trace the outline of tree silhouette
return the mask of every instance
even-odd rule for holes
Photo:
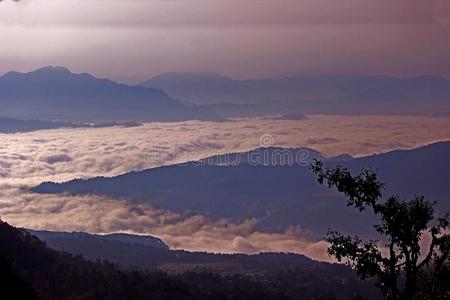
[[[375,278],[377,285],[387,299],[450,299],[450,276],[449,268],[450,236],[447,230],[449,223],[449,214],[435,219],[434,214],[434,203],[428,202],[423,197],[415,196],[411,201],[403,200],[398,196],[394,195],[383,201],[382,194],[384,186],[375,173],[368,169],[362,170],[359,175],[353,177],[349,170],[339,166],[332,169],[324,167],[322,162],[316,160],[311,167],[317,177],[320,184],[326,184],[329,188],[334,187],[347,197],[347,206],[356,207],[360,212],[369,209],[380,218],[380,222],[374,225],[375,230],[383,237],[384,247],[382,242],[374,241],[363,241],[356,236],[352,237],[330,230],[327,235],[326,239],[330,244],[327,252],[339,261],[344,261],[352,267],[362,279]],[[424,246],[425,240],[425,235],[432,238],[428,246]]]

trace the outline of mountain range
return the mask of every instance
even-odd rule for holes
[[[412,78],[397,78],[385,76],[365,75],[308,75],[275,79],[238,80],[213,74],[165,73],[154,77],[137,86],[122,84],[106,79],[99,79],[87,73],[76,74],[64,67],[47,66],[27,73],[9,72],[0,77],[0,117],[20,119],[80,123],[176,121],[195,120],[222,121],[226,118],[293,114],[385,114],[450,116],[450,81],[434,76],[423,76]]]
[[[384,195],[397,194],[406,197],[412,197],[416,194],[424,195],[429,200],[436,201],[438,212],[450,211],[450,177],[447,171],[449,164],[450,142],[440,142],[411,150],[401,150],[358,158],[339,156],[327,160],[316,151],[305,149],[291,149],[263,148],[249,152],[216,156],[199,161],[178,165],[160,167],[137,172],[132,172],[110,178],[98,177],[86,180],[78,179],[63,183],[44,182],[32,190],[38,193],[98,194],[118,198],[127,198],[131,201],[148,203],[156,207],[186,214],[202,213],[212,218],[228,218],[237,222],[249,218],[256,218],[260,220],[258,227],[263,230],[274,231],[282,231],[291,226],[298,225],[320,237],[330,228],[371,237],[373,228],[369,226],[374,217],[367,214],[362,214],[345,207],[345,202],[341,195],[318,184],[308,165],[314,159],[322,159],[327,166],[342,165],[357,173],[363,168],[372,168],[386,184]]]
[[[186,104],[169,96],[162,90],[122,84],[106,79],[98,79],[87,73],[75,74],[66,68],[49,66],[28,73],[10,72],[0,77],[0,104],[1,108],[0,117],[5,117],[28,120],[33,119],[81,123],[86,122],[98,123],[107,122],[138,122],[161,121],[207,120],[218,121],[223,119],[220,115],[205,107]]]
[[[269,111],[273,114],[278,113],[290,113],[294,111],[310,114],[360,114],[435,115],[450,116],[450,81],[436,76],[422,76],[410,78],[400,78],[376,75],[307,75],[282,78],[239,80],[214,74],[178,73],[165,73],[154,77],[142,83],[143,86],[164,89],[169,95],[191,101],[197,104],[207,104],[220,109],[231,109],[230,103],[252,105],[256,105],[260,111]]]
[[[240,273],[265,272],[290,266],[328,266],[328,264],[312,260],[302,255],[286,253],[262,253],[250,255],[242,254],[218,254],[203,252],[192,252],[181,250],[172,250],[160,239],[150,236],[146,236],[126,234],[115,234],[99,235],[82,232],[65,232],[29,230],[27,231],[45,242],[51,248],[68,252],[77,255],[81,255],[92,261],[106,260],[126,269],[147,270],[157,269],[174,271],[183,270],[202,270],[220,273]]]

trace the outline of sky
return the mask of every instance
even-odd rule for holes
[[[214,72],[238,78],[278,77],[302,74],[345,73],[360,73],[392,75],[401,77],[428,74],[440,75],[450,79],[450,0],[217,0],[24,0],[20,1],[4,0],[0,2],[0,74],[11,70],[28,71],[47,65],[60,65],[68,67],[75,72],[86,72],[128,83],[138,83],[162,72]]]

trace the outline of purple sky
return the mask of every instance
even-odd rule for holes
[[[82,0],[25,0],[18,3],[6,0],[0,3],[0,73],[12,70],[27,71],[46,65],[64,65],[77,72],[89,72],[101,77],[108,77],[127,82],[139,82],[159,73],[170,71],[192,71],[215,72],[239,78],[275,77],[309,73],[363,73],[408,76],[432,74],[450,77],[450,1],[446,0]]]

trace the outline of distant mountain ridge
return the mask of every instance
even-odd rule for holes
[[[51,239],[63,239],[68,238],[81,240],[86,239],[94,239],[100,242],[120,242],[133,245],[135,244],[153,248],[160,249],[168,250],[170,248],[160,239],[152,236],[144,235],[136,235],[121,233],[115,233],[102,235],[85,233],[86,232],[60,232],[40,230],[33,230],[29,229],[28,232],[42,240],[47,241]]]
[[[49,66],[28,73],[10,72],[0,77],[0,104],[2,108],[0,116],[21,119],[27,119],[54,120],[68,122],[128,122],[165,121],[180,121],[196,119],[201,120],[222,120],[221,116],[208,108],[185,104],[170,97],[162,90],[122,84],[106,79],[98,79],[87,73],[75,74],[66,68]]]
[[[215,155],[201,159],[197,161],[185,163],[188,164],[203,166],[207,165],[214,166],[238,166],[241,164],[249,164],[252,166],[300,166],[308,167],[314,160],[326,160],[328,159],[319,152],[307,147],[291,148],[286,148],[270,146],[271,147],[262,147],[243,152],[238,152]],[[263,139],[260,143],[264,143]],[[272,142],[270,139],[268,143]]]
[[[136,127],[142,124],[135,122],[130,122],[122,123],[118,122],[100,123],[97,124],[93,123],[74,123],[54,121],[44,121],[35,119],[33,120],[26,120],[10,118],[6,118],[0,117],[0,133],[4,133],[9,134],[16,133],[31,132],[39,130],[43,130],[65,128],[98,128],[115,126],[130,127]]]
[[[248,218],[256,218],[261,220],[257,227],[262,230],[282,231],[291,226],[297,225],[322,237],[330,226],[346,232],[353,232],[363,235],[368,235],[372,229],[369,225],[372,216],[355,212],[345,207],[342,196],[318,184],[308,165],[314,158],[323,159],[328,166],[344,165],[354,172],[367,167],[374,169],[386,184],[386,195],[393,193],[412,198],[416,194],[424,195],[430,200],[438,202],[437,211],[450,211],[450,177],[447,169],[450,164],[450,142],[440,142],[411,150],[402,150],[353,159],[346,155],[326,159],[317,152],[308,152],[307,148],[303,149],[262,148],[249,152],[215,156],[200,161],[133,172],[110,178],[99,177],[86,180],[77,179],[64,183],[43,183],[34,188],[34,192],[56,194],[66,192],[73,194],[96,194],[148,203],[156,207],[180,213],[201,213],[213,218],[228,218],[235,221],[241,221]],[[301,163],[287,164],[286,159],[296,157],[296,153],[301,153]],[[260,160],[255,163],[245,159],[252,157],[251,153],[256,153]],[[267,157],[275,159],[267,161]]]
[[[253,104],[248,104],[226,103],[215,103],[211,104],[204,105],[214,111],[215,111],[224,117],[229,118],[236,118],[255,117],[259,117],[263,116],[272,115],[275,113],[271,107],[267,107],[263,105]]]
[[[0,117],[0,133],[8,133],[27,132],[45,129],[53,129],[60,128],[75,127],[75,125],[70,123],[49,121],[33,120],[22,120],[10,118],[4,118]]]
[[[259,105],[272,109],[273,113],[285,114],[294,111],[310,114],[314,113],[349,114],[392,114],[435,115],[450,116],[450,81],[436,76],[421,76],[410,78],[400,78],[377,75],[308,75],[268,79],[237,80],[227,77],[214,74],[174,73],[166,73],[154,77],[142,83],[143,86],[161,88],[173,96],[182,98],[198,104],[209,104],[230,103]]]
[[[127,269],[149,270],[163,267],[168,264],[179,264],[187,267],[194,266],[198,269],[203,268],[204,270],[234,272],[250,273],[256,271],[267,271],[288,266],[304,266],[321,265],[322,263],[308,258],[300,254],[282,253],[263,253],[250,255],[242,254],[218,254],[203,252],[193,252],[181,250],[172,250],[160,239],[150,236],[114,234],[98,235],[81,232],[67,232],[32,230],[28,229],[27,231],[41,240],[46,242],[48,246],[57,250],[66,251],[75,255],[81,255],[92,261],[107,260]],[[224,264],[223,269],[216,267],[220,264]]]

